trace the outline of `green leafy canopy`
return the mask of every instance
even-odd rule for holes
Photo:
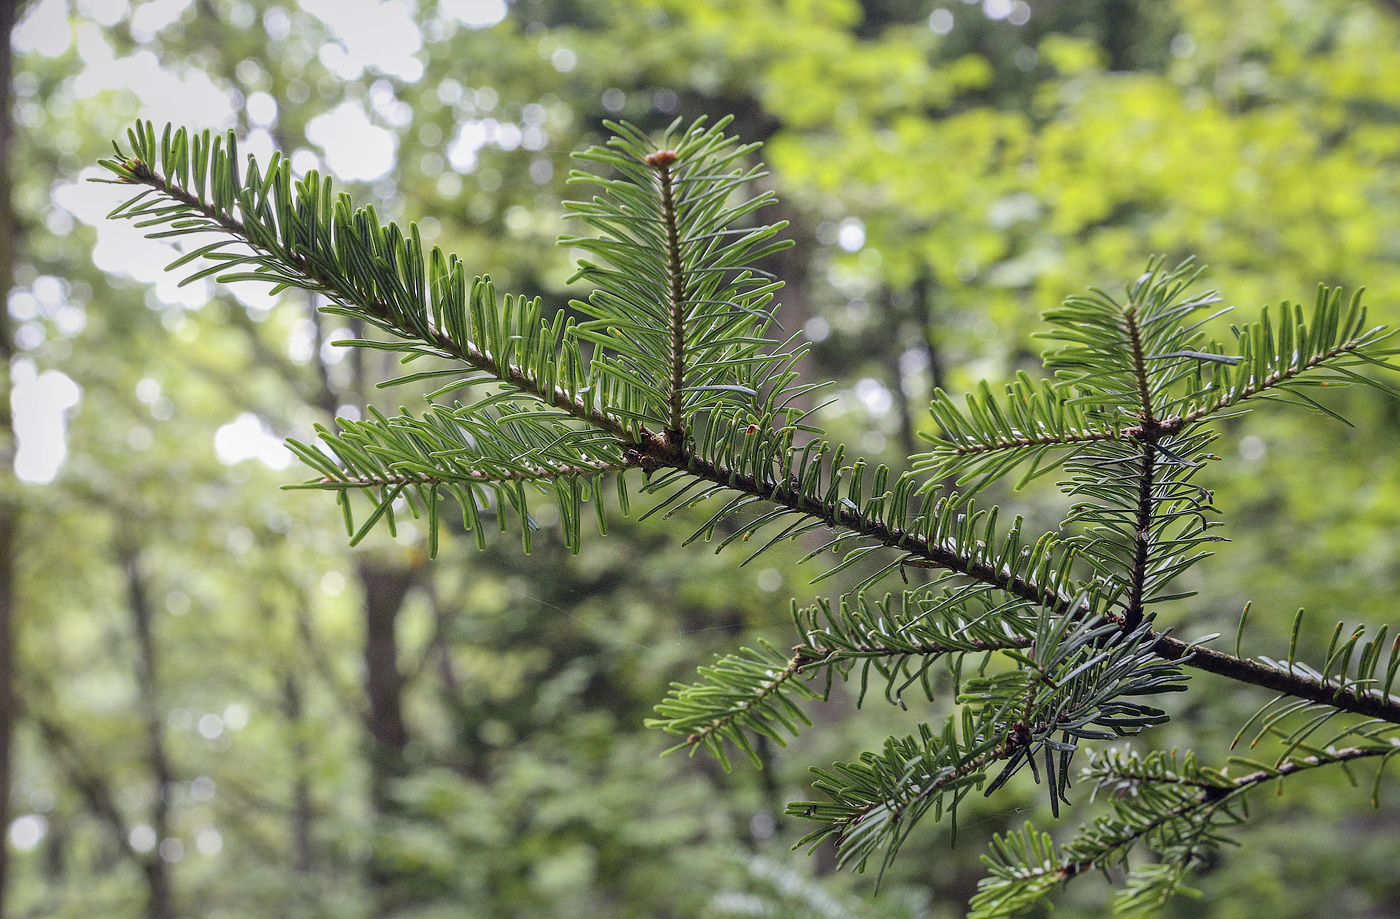
[[[1168,719],[1152,697],[1185,689],[1188,667],[1268,689],[1276,695],[1242,731],[1279,740],[1280,756],[1232,776],[1187,758],[1096,748],[1082,774],[1109,799],[1108,810],[1060,847],[1036,829],[995,840],[974,915],[1012,916],[1089,868],[1120,868],[1137,847],[1156,859],[1131,870],[1117,905],[1123,913],[1155,909],[1242,817],[1251,788],[1324,766],[1370,759],[1382,766],[1397,749],[1400,702],[1391,692],[1400,659],[1385,630],[1338,632],[1322,667],[1232,653],[1180,640],[1158,624],[1169,603],[1191,595],[1180,577],[1209,554],[1219,515],[1197,475],[1211,460],[1218,422],[1270,399],[1333,415],[1308,392],[1315,386],[1359,383],[1386,388],[1374,372],[1393,369],[1389,331],[1369,325],[1359,296],[1323,288],[1310,308],[1284,302],[1221,342],[1209,337],[1217,296],[1193,290],[1200,269],[1155,261],[1118,296],[1095,290],[1047,312],[1046,379],[1023,374],[999,390],[983,383],[961,403],[939,390],[930,407],[939,431],[905,474],[849,456],[813,423],[799,340],[774,338],[777,282],[760,262],[788,244],[760,217],[772,194],[752,194],[755,150],[702,121],[672,125],[657,144],[629,124],[610,124],[611,141],[581,153],[573,181],[593,194],[567,207],[588,233],[559,240],[585,254],[576,276],[592,293],[549,316],[539,300],[507,294],[419,237],[355,205],[315,171],[296,179],[286,159],[240,164],[234,139],[138,124],[106,168],[138,193],[112,212],[160,237],[199,240],[169,267],[229,282],[256,280],[308,291],[381,334],[341,344],[397,352],[413,369],[396,381],[428,384],[426,410],[341,422],[294,449],[317,476],[300,487],[335,491],[354,541],[405,512],[426,517],[434,552],[441,510],[451,502],[480,542],[487,527],[517,524],[529,549],[532,500],[551,495],[568,545],[577,548],[590,501],[603,528],[603,491],[614,487],[627,514],[629,479],[651,496],[649,515],[704,506],[710,514],[692,538],[759,547],[794,540],[839,560],[818,578],[851,568],[865,575],[852,591],[792,609],[799,640],[790,653],[762,643],[702,667],[698,684],[675,686],[649,723],[682,739],[676,749],[708,750],[728,768],[731,745],[758,761],[754,737],[783,743],[810,723],[802,704],[824,697],[839,678],[903,706],[911,691],[935,701],[949,673],[951,714],[854,761],[814,770],[820,799],[792,804],[788,813],[816,822],[805,842],[834,839],[845,865],[887,864],[920,818],[952,819],[969,793],[991,794],[1023,770],[1045,786],[1055,812],[1066,802],[1081,748],[1133,735]],[[972,498],[1007,474],[1023,482],[1054,472],[1073,503],[1060,530],[1030,540]],[[888,575],[928,568],[927,582],[887,589]]]

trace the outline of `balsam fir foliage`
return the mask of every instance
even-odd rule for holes
[[[317,474],[301,487],[334,491],[354,541],[406,511],[426,519],[434,551],[442,508],[455,504],[468,531],[517,525],[529,550],[532,500],[545,493],[559,507],[564,541],[577,549],[590,502],[603,529],[603,494],[614,487],[627,514],[629,486],[652,496],[648,515],[704,506],[710,515],[692,537],[759,552],[798,538],[814,558],[837,558],[819,578],[853,567],[866,575],[853,591],[792,609],[799,641],[789,653],[761,643],[702,667],[698,684],[675,686],[649,723],[728,763],[730,746],[757,760],[755,736],[783,743],[811,723],[802,706],[851,680],[860,700],[948,697],[953,714],[850,762],[813,770],[820,799],[792,804],[788,813],[816,822],[805,843],[833,839],[846,866],[886,866],[920,818],[952,819],[968,794],[991,794],[1021,771],[1043,785],[1057,814],[1077,773],[1109,808],[1061,846],[1035,828],[994,840],[973,916],[1014,916],[1086,870],[1127,871],[1117,910],[1148,912],[1184,887],[1185,876],[1244,819],[1248,791],[1315,769],[1372,761],[1376,781],[1400,746],[1399,641],[1339,627],[1320,667],[1296,660],[1296,633],[1286,660],[1241,655],[1243,616],[1232,652],[1179,640],[1158,622],[1171,603],[1192,595],[1179,578],[1208,555],[1219,515],[1195,475],[1209,463],[1218,422],[1270,399],[1333,415],[1307,392],[1318,385],[1372,384],[1396,352],[1385,329],[1369,325],[1359,297],[1323,288],[1310,308],[1286,303],[1218,342],[1207,335],[1217,296],[1192,291],[1198,269],[1154,262],[1118,296],[1095,290],[1046,312],[1049,377],[976,388],[961,404],[940,390],[931,402],[938,433],[905,474],[858,458],[822,437],[796,369],[804,345],[774,336],[777,281],[755,264],[787,244],[757,217],[772,195],[751,193],[754,149],[701,122],[672,125],[659,142],[622,123],[607,145],[582,152],[572,180],[594,194],[568,208],[589,233],[560,241],[587,254],[576,276],[593,288],[572,310],[545,316],[539,300],[497,292],[489,278],[471,278],[463,263],[352,202],[315,171],[295,180],[285,159],[240,164],[234,139],[137,124],[106,169],[140,192],[113,212],[158,236],[200,240],[171,266],[228,282],[255,280],[321,294],[328,307],[384,334],[342,344],[399,352],[412,371],[394,382],[431,382],[425,411],[348,421],[293,449]],[[1207,769],[1191,754],[1136,753],[1110,743],[1167,720],[1155,697],[1185,690],[1190,669],[1202,669],[1275,694],[1235,739],[1276,740],[1277,757]],[[1033,539],[972,502],[977,493],[1008,474],[1025,481],[1055,473],[1073,503],[1061,528]],[[910,584],[909,568],[927,569],[924,582]]]

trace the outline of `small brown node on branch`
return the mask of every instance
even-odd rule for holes
[[[649,154],[644,157],[644,162],[648,165],[659,168],[667,167],[675,163],[678,158],[677,152],[673,150],[660,150]]]

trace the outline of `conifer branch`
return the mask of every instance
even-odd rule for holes
[[[1322,751],[1230,778],[1225,772],[1199,767],[1191,757],[1182,769],[1175,766],[1175,754],[1154,753],[1143,759],[1132,753],[1100,755],[1085,773],[1102,790],[1114,791],[1113,812],[1084,827],[1077,836],[1052,855],[1048,835],[1041,841],[1028,824],[1023,833],[994,838],[991,855],[983,859],[993,873],[981,883],[971,904],[970,919],[997,919],[1017,915],[1050,891],[1087,872],[1125,865],[1132,850],[1143,843],[1162,856],[1162,863],[1140,867],[1129,876],[1135,883],[1120,895],[1115,913],[1131,905],[1141,908],[1159,905],[1179,887],[1181,875],[1207,850],[1225,841],[1215,826],[1223,820],[1229,826],[1243,821],[1238,805],[1245,794],[1263,784],[1319,768],[1378,758],[1384,761],[1400,752],[1400,747],[1388,743]]]
[[[1124,616],[1124,628],[1135,629],[1142,620],[1145,582],[1147,577],[1155,508],[1153,494],[1157,439],[1160,435],[1160,428],[1152,402],[1151,383],[1146,364],[1136,306],[1130,306],[1123,312],[1138,394],[1140,423],[1136,437],[1140,444],[1141,463],[1138,475],[1138,491],[1134,533],[1134,552],[1129,578],[1129,595]]]
[[[714,483],[764,499],[812,517],[832,527],[850,531],[946,570],[1002,590],[1013,597],[1068,613],[1073,616],[1111,622],[1127,629],[1127,616],[1110,610],[1098,612],[1086,603],[1076,604],[1072,597],[931,542],[926,535],[863,517],[858,512],[821,502],[809,495],[794,494],[777,483],[764,484],[747,475],[736,475],[695,458],[667,457],[668,448],[653,442],[645,454],[660,463],[682,469]],[[1287,671],[1181,640],[1162,632],[1153,632],[1153,650],[1165,660],[1180,661],[1187,666],[1286,695],[1332,705],[1343,710],[1400,724],[1400,698],[1335,686],[1302,673]]]
[[[1248,384],[1234,392],[1225,394],[1212,403],[1184,413],[1181,417],[1182,424],[1193,423],[1235,406],[1248,399],[1292,381],[1312,369],[1326,365],[1329,361],[1355,352],[1361,344],[1355,339],[1342,342],[1325,351],[1297,364],[1270,373],[1262,379]]]
[[[1394,334],[1380,327],[1368,328],[1358,290],[1344,309],[1340,290],[1319,289],[1311,324],[1305,321],[1300,307],[1284,303],[1276,332],[1267,310],[1261,321],[1236,332],[1245,346],[1237,363],[1245,373],[1238,374],[1232,385],[1220,387],[1220,396],[1182,413],[1182,424],[1191,424],[1233,408],[1246,400],[1301,382],[1312,370],[1334,371],[1318,381],[1317,385],[1360,383],[1393,391],[1375,378],[1362,378],[1345,369],[1350,366],[1375,366],[1394,369],[1385,359],[1391,352],[1376,353],[1376,346]]]
[[[751,474],[736,472],[689,452],[683,445],[634,426],[569,394],[563,387],[549,387],[523,369],[503,364],[472,344],[456,341],[440,329],[411,328],[382,301],[364,298],[362,292],[345,289],[342,278],[326,267],[334,262],[324,258],[312,258],[290,247],[278,247],[266,241],[268,230],[255,234],[228,208],[206,202],[136,158],[121,162],[120,181],[144,185],[181,205],[179,215],[163,214],[160,223],[193,217],[203,221],[197,230],[217,230],[234,237],[271,264],[291,267],[308,288],[318,291],[342,306],[363,309],[406,339],[423,337],[438,356],[455,359],[603,431],[628,445],[627,465],[653,469],[674,468],[723,487],[749,494],[907,554],[911,557],[998,588],[1017,598],[1068,611],[1071,598],[933,542],[926,535],[791,488],[785,482],[761,481]],[[1159,635],[1153,648],[1166,660],[1183,660],[1188,666],[1289,695],[1336,706],[1345,711],[1400,723],[1400,699],[1333,687],[1312,678],[1186,643],[1167,635]],[[1126,626],[1127,619],[1106,611],[1105,618]],[[1096,611],[1080,606],[1075,615],[1094,616]],[[142,214],[129,204],[117,213]],[[336,238],[342,242],[351,236],[348,232]],[[281,281],[294,282],[282,272]]]
[[[711,752],[727,772],[731,766],[723,743],[728,740],[745,752],[756,767],[763,768],[762,759],[744,731],[751,731],[786,746],[786,735],[796,736],[803,725],[811,723],[792,698],[811,700],[822,696],[804,682],[804,668],[819,661],[802,648],[786,659],[771,646],[762,641],[757,648],[746,648],[699,670],[705,682],[696,687],[674,683],[672,695],[655,708],[660,717],[646,720],[647,725],[685,736],[683,742],[669,749],[668,753],[688,747],[692,754],[702,746]]]
[[[662,217],[665,233],[667,278],[669,290],[671,381],[669,396],[670,413],[667,434],[673,441],[680,441],[684,435],[683,398],[687,365],[685,347],[686,319],[686,284],[671,170],[677,158],[675,151],[661,150],[647,155],[643,161],[655,168],[661,195]]]
[[[1162,760],[1111,762],[1104,781],[1136,782],[1143,795],[1057,857],[1047,837],[1030,832],[1002,841],[978,910],[1001,916],[1089,866],[1105,866],[1143,839],[1171,857],[1132,874],[1119,905],[1156,904],[1177,888],[1200,847],[1213,846],[1238,794],[1270,778],[1398,750],[1400,647],[1337,629],[1321,669],[1225,653],[1180,640],[1155,623],[1163,605],[1192,594],[1177,579],[1208,555],[1217,513],[1210,491],[1190,481],[1214,457],[1206,419],[1243,412],[1249,399],[1280,399],[1335,415],[1300,390],[1307,385],[1380,384],[1363,371],[1392,368],[1389,330],[1368,327],[1359,299],[1322,289],[1310,315],[1290,304],[1237,331],[1236,353],[1205,336],[1203,310],[1219,298],[1187,293],[1200,270],[1153,261],[1121,302],[1097,289],[1048,311],[1047,380],[1020,374],[998,395],[983,383],[959,407],[940,389],[930,405],[940,432],[909,474],[845,457],[797,405],[814,389],[797,375],[804,345],[769,338],[779,283],[753,264],[788,245],[753,217],[773,196],[741,193],[762,171],[744,164],[753,149],[698,121],[682,131],[677,121],[659,147],[634,127],[609,123],[613,139],[578,156],[604,173],[576,172],[570,179],[602,191],[565,207],[593,232],[560,240],[587,253],[576,276],[594,288],[572,307],[587,319],[542,315],[541,301],[497,296],[488,278],[468,282],[461,263],[349,202],[313,171],[293,187],[289,165],[275,155],[265,174],[252,159],[241,177],[234,142],[139,123],[129,134],[133,152],[102,164],[141,193],[113,211],[160,237],[218,234],[169,266],[204,260],[192,277],[263,281],[325,294],[334,311],[392,335],[342,343],[446,361],[396,382],[432,383],[427,414],[339,421],[318,446],[290,446],[320,476],[304,486],[337,492],[354,543],[404,509],[428,516],[429,550],[435,552],[440,498],[454,499],[481,546],[483,511],[502,524],[513,508],[529,550],[528,495],[553,490],[566,545],[578,551],[582,505],[593,502],[603,526],[602,485],[613,484],[627,513],[626,470],[641,469],[653,513],[667,516],[714,501],[693,537],[727,546],[766,531],[763,546],[823,533],[808,559],[829,551],[840,558],[819,577],[860,570],[859,586],[836,601],[793,612],[802,640],[789,654],[762,642],[702,669],[699,685],[676,684],[649,723],[684,738],[677,748],[706,749],[728,768],[727,744],[761,762],[752,734],[783,743],[811,721],[801,703],[825,697],[813,677],[860,679],[860,700],[873,673],[896,704],[915,683],[933,700],[932,664],[947,662],[959,715],[830,770],[815,770],[826,801],[796,803],[789,812],[819,822],[806,841],[836,836],[844,864],[888,863],[920,816],[949,814],[975,789],[990,794],[1025,767],[1048,787],[1052,809],[1066,801],[1073,758],[1084,744],[1134,734],[1168,717],[1139,698],[1185,689],[1181,664],[1280,694],[1245,726],[1283,739],[1281,763],[1233,780],[1206,770],[1170,775]],[[996,509],[974,511],[970,495],[1016,469],[1023,483],[1058,468],[1073,504],[1060,530],[1023,544],[1020,521],[999,530]],[[932,583],[878,598],[871,585],[908,567],[936,569]],[[1375,719],[1332,729],[1333,739],[1366,742],[1330,753],[1312,740],[1340,713]],[[1006,666],[962,673],[965,655],[998,655]],[[364,494],[374,510],[356,529],[349,494]],[[932,482],[953,477],[968,493],[938,498]],[[447,406],[433,400],[467,392],[477,401]]]
[[[781,670],[767,676],[750,692],[728,709],[686,736],[685,743],[693,748],[706,742],[708,738],[729,728],[751,711],[764,705],[768,698],[783,691],[788,684],[802,676],[804,668],[811,664],[823,661],[809,657],[805,649],[799,649]],[[658,712],[665,715],[665,709],[658,707]]]
[[[1145,432],[1156,428],[1157,419],[1152,396],[1152,381],[1149,375],[1143,343],[1142,331],[1139,325],[1138,305],[1133,304],[1122,310],[1123,323],[1126,333],[1127,351],[1132,363],[1132,375],[1136,386],[1138,405],[1138,414]]]
[[[459,361],[522,392],[611,434],[620,440],[630,441],[637,435],[624,421],[569,394],[561,387],[549,387],[523,369],[503,364],[471,343],[455,341],[441,329],[409,328],[384,302],[345,287],[343,278],[329,268],[335,261],[325,258],[312,258],[292,246],[278,247],[266,241],[265,233],[253,233],[231,210],[204,201],[167,177],[157,174],[145,161],[130,159],[123,164],[126,172],[121,181],[144,185],[178,203],[186,210],[178,218],[194,217],[206,223],[196,229],[224,232],[250,248],[256,255],[245,260],[259,264],[291,267],[302,282],[297,286],[320,293],[341,307],[362,310],[405,339],[423,339],[437,356]],[[337,243],[346,243],[350,233],[337,234]],[[283,273],[267,280],[294,281]],[[174,215],[164,215],[161,222],[174,223]],[[137,217],[139,213],[127,206],[126,213]],[[179,227],[186,232],[192,228]]]

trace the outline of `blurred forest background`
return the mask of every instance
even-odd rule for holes
[[[813,596],[796,547],[739,570],[739,555],[681,546],[688,521],[622,521],[569,558],[547,525],[527,558],[513,536],[477,551],[473,537],[448,533],[436,563],[411,525],[350,550],[335,504],[325,495],[277,490],[306,476],[278,444],[368,403],[393,408],[417,397],[371,385],[389,375],[376,356],[329,347],[350,332],[304,294],[178,281],[160,271],[171,253],[102,218],[122,192],[83,181],[133,117],[239,131],[245,152],[285,151],[299,168],[328,168],[359,201],[406,220],[503,287],[565,305],[571,253],[556,246],[570,153],[603,138],[606,117],[660,129],[673,119],[734,114],[740,137],[761,142],[795,247],[771,265],[786,281],[781,322],[815,342],[807,374],[836,381],[821,421],[858,451],[901,467],[918,448],[928,394],[1036,368],[1038,311],[1092,284],[1121,289],[1155,253],[1209,262],[1208,282],[1248,311],[1329,284],[1366,285],[1376,318],[1400,324],[1400,3],[1362,0],[399,0],[32,0],[0,4],[6,101],[0,139],[0,276],[9,287],[0,345],[8,370],[0,531],[0,745],[10,737],[4,917],[190,918],[956,916],[975,886],[987,837],[1041,815],[1033,787],[1015,811],[966,810],[955,850],[947,826],[921,826],[872,902],[872,879],[832,873],[830,852],[788,852],[805,828],[779,817],[785,801],[809,795],[805,767],[851,756],[915,722],[880,702],[860,715],[840,690],[794,749],[766,749],[767,770],[659,755],[669,740],[640,726],[669,683],[746,640],[792,644],[788,598]],[[1230,537],[1172,626],[1181,637],[1226,631],[1253,597],[1246,651],[1278,655],[1296,607],[1309,607],[1308,639],[1323,647],[1337,619],[1392,620],[1400,590],[1400,406],[1368,391],[1333,397],[1355,429],[1286,409],[1264,412],[1223,440],[1212,480]],[[1206,901],[1178,901],[1174,914],[1243,917],[1400,916],[1400,789],[1383,788],[1379,811],[1339,774],[1263,798],[1244,842],[1199,877]],[[1223,763],[1231,736],[1264,697],[1196,674],[1174,722],[1148,739]],[[1107,886],[1086,878],[1064,897],[1060,915],[1101,915]],[[1060,496],[1041,490],[1004,498],[1032,521],[1054,521]]]

